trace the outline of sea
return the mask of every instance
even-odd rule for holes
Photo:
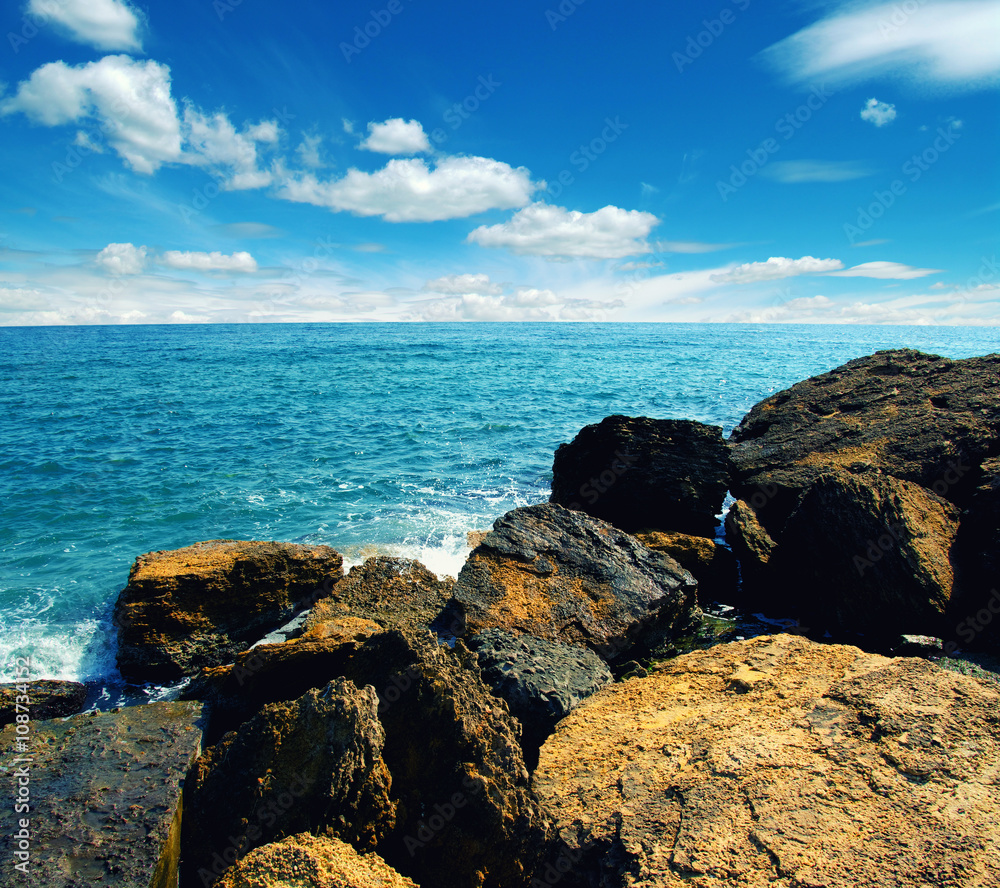
[[[548,500],[554,450],[584,427],[612,414],[689,419],[722,426],[726,436],[755,403],[784,387],[877,350],[908,347],[957,359],[1000,351],[997,328],[679,324],[264,324],[138,326],[0,327],[0,681],[12,681],[16,659],[30,656],[33,677],[83,681],[103,693],[122,684],[115,665],[114,603],[138,554],[214,539],[272,540],[331,545],[353,565],[378,552],[416,558],[440,575],[457,575],[470,549],[466,538],[513,508]]]

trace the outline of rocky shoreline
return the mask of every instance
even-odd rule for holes
[[[133,683],[185,680],[182,701],[82,713],[81,685],[37,682],[0,693],[5,774],[16,779],[17,697],[31,698],[31,806],[26,827],[10,809],[0,815],[4,835],[26,831],[31,882],[43,886],[286,888],[393,885],[444,888],[695,885],[987,886],[1000,883],[1000,684],[960,673],[946,655],[1000,651],[1000,355],[956,361],[902,349],[862,358],[773,395],[753,408],[726,442],[720,429],[689,421],[610,416],[555,452],[551,502],[515,509],[481,535],[458,577],[441,579],[413,560],[376,556],[344,573],[341,555],[326,546],[220,540],[139,556],[115,608],[120,672]],[[791,634],[741,630],[720,604],[784,618]],[[727,492],[734,498],[720,541],[717,526]],[[0,886],[19,884],[22,873],[6,868]]]

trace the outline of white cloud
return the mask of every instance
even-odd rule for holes
[[[518,212],[507,222],[491,226],[481,226],[468,234],[467,241],[486,247],[502,247],[520,255],[533,255],[560,258],[614,259],[651,252],[651,248],[645,240],[651,229],[660,222],[654,214],[608,206],[591,213],[583,213],[538,202]]]
[[[51,20],[63,29],[73,41],[91,45],[101,51],[123,50],[128,51],[141,51],[141,42],[138,36],[140,16],[130,4],[121,0],[29,0],[27,13],[47,21]]]
[[[880,279],[908,280],[942,272],[942,269],[931,269],[915,267],[893,262],[883,261],[874,261],[855,266],[844,270],[831,272],[829,276],[848,277],[864,277]]]
[[[13,313],[43,311],[49,307],[49,300],[39,290],[31,288],[10,287],[0,286],[0,313]]]
[[[896,108],[894,104],[882,102],[874,98],[870,98],[863,109],[860,113],[860,118],[871,123],[878,127],[884,126],[895,120],[897,116]]]
[[[503,291],[503,286],[491,282],[489,276],[485,274],[454,274],[427,281],[422,290],[450,295],[476,294],[483,295],[500,295]]]
[[[763,57],[795,81],[849,83],[886,75],[902,76],[921,84],[943,85],[957,90],[987,87],[1000,79],[1000,21],[995,0],[923,0],[910,12],[902,3],[861,4],[844,0],[832,14],[765,50]]]
[[[61,61],[46,64],[34,71],[29,79],[20,83],[16,94],[0,101],[0,115],[22,112],[34,122],[50,127],[88,120],[97,121],[112,146],[133,170],[143,173],[152,173],[164,163],[180,161],[182,153],[182,134],[176,104],[171,96],[170,68],[152,61],[136,61],[124,55],[115,55],[72,68]]]
[[[147,250],[146,246],[137,247],[130,243],[111,243],[98,253],[96,259],[97,264],[110,273],[116,275],[132,275],[139,274],[145,269]]]
[[[216,251],[210,253],[197,252],[165,251],[159,259],[160,264],[174,269],[204,271],[221,271],[251,273],[258,271],[258,266],[256,261],[249,252],[241,251],[229,255]]]
[[[299,156],[300,162],[305,166],[311,169],[317,169],[323,166],[323,164],[319,149],[322,141],[322,137],[318,135],[308,135],[303,137],[303,140],[297,148],[296,152]]]
[[[794,276],[809,274],[819,274],[843,268],[843,264],[840,260],[830,259],[818,259],[809,255],[798,259],[792,259],[781,257],[771,257],[765,262],[745,263],[720,274],[711,274],[712,282],[721,284],[725,283],[742,284],[781,279]]]
[[[405,121],[401,118],[387,120],[381,123],[372,122],[368,124],[369,135],[358,147],[370,151],[394,155],[408,155],[429,152],[431,148],[428,138],[419,122],[415,120]]]
[[[796,161],[775,161],[761,169],[760,174],[765,177],[784,184],[819,183],[830,183],[854,180],[872,175],[874,171],[857,161],[798,160]]]
[[[279,193],[286,200],[323,206],[335,211],[348,211],[360,216],[382,216],[390,222],[434,221],[466,217],[492,209],[510,209],[525,205],[540,185],[531,181],[530,172],[524,167],[512,168],[507,164],[486,157],[444,157],[432,170],[423,159],[393,159],[381,170],[369,174],[353,168],[341,179],[321,183],[312,173],[285,180]]]
[[[210,322],[211,317],[207,315],[192,315],[180,310],[176,310],[169,316],[168,320],[175,323],[190,324],[198,324]]]
[[[273,145],[279,140],[279,130],[276,121],[263,121],[252,125],[247,123],[239,133],[226,115],[220,112],[208,116],[189,104],[184,110],[184,127],[189,150],[198,157],[192,160],[218,171],[224,180],[224,187],[230,190],[256,189],[269,185],[273,178],[271,171],[259,169],[258,143],[265,145]]]
[[[744,245],[739,243],[714,243],[679,241],[656,241],[656,251],[681,254],[699,254],[725,250]]]

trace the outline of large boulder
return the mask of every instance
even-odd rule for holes
[[[795,635],[757,638],[688,654],[658,667],[648,678],[633,679],[597,692],[566,718],[543,747],[533,782],[545,812],[555,820],[561,840],[537,875],[539,882],[575,888],[601,886],[851,886],[865,888],[930,885],[957,888],[1000,884],[1000,847],[995,840],[1000,808],[995,772],[1000,753],[1000,687],[949,672],[920,659],[892,660],[845,646],[815,644]]]
[[[213,540],[176,550],[147,553],[137,558],[131,570],[128,583],[117,600],[114,617],[118,630],[118,666],[125,679],[136,681],[171,681],[197,673],[200,668],[228,663],[239,653],[329,592],[343,574],[341,556],[330,547],[271,542]]]
[[[697,611],[695,579],[668,556],[648,548],[631,535],[591,516],[550,503],[516,509],[497,520],[480,546],[472,552],[457,579],[453,603],[459,633],[475,634],[492,626],[555,641],[588,646],[608,660],[619,659],[634,648],[651,647],[685,628]]]
[[[307,635],[324,623],[348,616],[371,620],[383,627],[410,630],[427,629],[446,605],[451,595],[453,581],[441,580],[418,561],[377,555],[350,569],[346,577],[336,584],[329,595],[316,603],[303,625]]]
[[[738,571],[737,562],[731,550],[711,539],[687,534],[657,531],[636,533],[637,537],[643,544],[672,558],[683,568],[693,575],[698,585],[699,600],[703,602],[714,601],[730,603],[736,598],[738,582]]]
[[[767,580],[769,564],[777,548],[775,542],[761,524],[756,512],[750,504],[742,500],[736,500],[725,517],[726,538],[739,565],[741,584],[741,593],[737,599],[766,600],[769,591]]]
[[[394,827],[395,803],[389,796],[391,777],[382,756],[385,734],[377,716],[378,699],[372,687],[360,690],[349,681],[338,679],[291,702],[270,704],[208,751],[196,762],[186,794],[183,842],[185,875],[192,884],[211,885],[239,858],[256,847],[297,832],[327,830],[363,849],[372,849]]]
[[[492,628],[468,639],[469,647],[476,652],[480,670],[484,681],[496,695],[507,702],[511,712],[522,724],[521,744],[529,770],[535,766],[539,747],[552,732],[556,724],[584,699],[614,680],[605,662],[593,652],[575,645],[566,645],[527,635],[515,635],[502,629]]]
[[[227,872],[218,884],[219,888],[330,888],[420,888],[414,882],[402,876],[390,867],[375,853],[359,854],[352,846],[333,837],[301,833],[251,851]]]
[[[56,680],[36,680],[19,684],[0,684],[0,726],[13,723],[17,713],[29,714],[32,721],[52,719],[56,717],[74,715],[83,709],[87,694],[86,686],[76,682]]]
[[[614,415],[581,430],[572,442],[559,445],[554,457],[551,502],[587,513],[631,532],[654,529],[712,537],[729,483],[728,451],[720,428],[686,420],[665,420]]]
[[[201,751],[202,705],[194,703],[162,702],[105,712],[90,712],[66,718],[30,722],[27,735],[11,724],[0,731],[0,744],[4,752],[4,783],[9,798],[0,808],[0,830],[5,837],[5,863],[0,872],[0,886],[36,885],[45,888],[90,888],[96,884],[128,888],[169,888],[177,885],[182,814],[181,795],[186,774]]]

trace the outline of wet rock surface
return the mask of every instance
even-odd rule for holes
[[[459,632],[474,634],[493,627],[561,642],[587,646],[608,660],[617,659],[639,647],[655,646],[690,622],[697,609],[695,579],[669,556],[653,551],[633,537],[607,523],[557,505],[549,504],[519,508],[500,518],[479,547],[472,552],[458,578],[452,603]]]
[[[592,652],[574,645],[565,645],[526,635],[516,635],[501,629],[489,629],[469,639],[469,647],[476,652],[478,663],[484,682],[499,697],[506,701],[512,713],[522,724],[521,744],[529,770],[536,764],[538,748],[552,732],[557,722],[589,696],[613,681],[612,674],[602,659]]]
[[[149,553],[136,558],[127,585],[118,598],[114,616],[119,638],[118,664],[123,676],[132,681],[171,681],[196,674],[199,668],[223,664],[329,592],[343,574],[341,556],[329,547],[285,543],[213,540],[176,550]]]
[[[180,852],[182,783],[201,750],[202,706],[195,703],[154,703],[103,713],[85,713],[68,718],[31,722],[25,755],[17,754],[15,725],[9,725],[0,733],[1,763],[5,786],[17,786],[19,776],[27,779],[29,812],[15,812],[13,803],[0,806],[0,830],[12,843],[22,817],[29,819],[30,853],[28,876],[16,871],[12,845],[0,873],[0,886],[36,885],[45,888],[91,888],[95,885],[118,885],[130,888],[166,888],[176,885]]]
[[[31,720],[44,720],[62,716],[69,716],[78,713],[83,709],[87,694],[86,686],[76,682],[52,680],[37,680],[21,684],[0,684],[0,727],[13,723],[18,712],[29,714]]]
[[[719,646],[662,664],[647,678],[635,679],[601,690],[564,719],[543,748],[533,782],[545,812],[555,820],[561,840],[538,876],[560,874],[560,886],[762,886],[849,885],[861,888],[914,885],[971,888],[1000,882],[1000,850],[995,837],[1000,809],[994,765],[1000,755],[1000,688],[914,659],[893,660],[845,646],[819,644],[785,634]]]
[[[262,847],[251,852],[233,867],[218,884],[220,888],[306,888],[311,885],[320,888],[420,888],[414,882],[402,876],[390,867],[375,853],[361,855],[350,845],[332,837],[302,833]]]
[[[664,420],[614,415],[581,430],[572,442],[560,445],[554,457],[551,502],[592,515],[630,532],[652,529],[711,536],[729,483],[729,456],[720,428],[686,420]]]

